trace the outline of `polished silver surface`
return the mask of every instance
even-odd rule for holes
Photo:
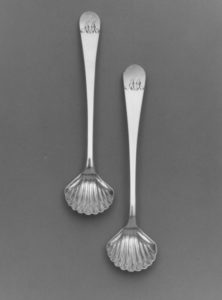
[[[136,224],[132,224],[132,227],[128,225],[123,228],[108,242],[107,247],[107,253],[111,261],[113,262],[115,266],[127,271],[132,272],[136,271],[140,271],[147,268],[152,264],[156,257],[157,248],[155,242],[140,229]]]
[[[78,211],[78,213],[83,213],[87,215],[96,214],[100,213],[107,209],[112,203],[113,199],[113,195],[112,188],[100,178],[100,176],[95,173],[81,173],[78,177],[73,180],[67,187],[65,191],[66,200],[69,205],[74,210]]]
[[[118,267],[129,272],[140,271],[149,267],[155,261],[157,252],[157,244],[139,228],[136,223],[136,168],[137,146],[138,134],[141,111],[146,80],[146,74],[143,68],[138,65],[132,65],[127,68],[123,74],[123,80],[126,106],[128,129],[129,150],[130,170],[130,200],[129,219],[127,225],[122,229],[107,243],[106,247],[107,253],[111,261]]]
[[[96,13],[92,12],[85,12],[80,16],[79,24],[82,46],[85,70],[87,105],[87,153],[86,166],[85,170],[66,187],[64,192],[66,201],[71,208],[79,213],[88,215],[101,213],[110,207],[113,201],[114,193],[113,189],[98,176],[95,171],[93,152],[93,137],[94,129],[93,131],[94,115],[94,95],[95,81],[96,61],[100,30],[101,24],[100,19]]]

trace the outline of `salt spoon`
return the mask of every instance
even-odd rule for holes
[[[85,170],[70,183],[67,186],[64,191],[66,201],[71,208],[81,214],[94,215],[104,212],[113,203],[114,192],[112,188],[105,182],[101,178],[96,172],[93,157],[93,131],[94,109],[94,91],[95,81],[96,61],[100,30],[101,24],[99,16],[93,12],[85,12],[81,15],[79,23],[85,70],[87,104],[87,157]]]
[[[127,225],[120,230],[106,245],[107,254],[116,267],[131,272],[140,271],[149,267],[155,261],[157,252],[157,244],[139,228],[136,223],[136,167],[137,145],[139,124],[142,104],[146,78],[146,74],[143,68],[138,65],[132,65],[127,68],[123,74],[123,78],[128,126],[129,154],[130,164],[130,202],[129,219]]]

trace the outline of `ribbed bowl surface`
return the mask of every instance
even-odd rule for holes
[[[155,242],[149,237],[139,228],[128,228],[126,227],[121,230],[108,242],[106,247],[107,253],[110,259],[114,264],[115,266],[127,271],[132,272],[136,271],[140,271],[147,268],[152,265],[156,258],[157,251],[157,247]]]
[[[106,183],[96,174],[86,174],[82,173],[76,178],[66,187],[64,192],[65,194],[65,198],[69,206],[75,211],[79,213],[88,215],[101,213],[107,209],[112,204],[113,200],[114,193],[112,188]]]

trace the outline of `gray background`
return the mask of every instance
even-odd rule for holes
[[[44,0],[0,0],[0,155],[1,159],[0,176],[0,299],[5,300],[117,299],[158,300],[220,300],[222,293],[222,198],[222,41],[221,37],[222,19],[222,2],[218,0],[150,0],[82,1],[66,0],[62,1]],[[108,239],[125,224],[128,212],[129,188],[129,177],[126,120],[121,78],[122,71],[131,63],[140,63],[149,73],[148,87],[144,101],[138,152],[138,202],[139,224],[158,243],[159,253],[157,263],[149,270],[134,274],[125,273],[113,267],[106,257],[104,247]],[[96,217],[82,217],[71,211],[66,205],[63,198],[63,188],[83,168],[86,151],[86,105],[83,66],[77,22],[80,15],[84,10],[95,10],[103,21],[99,52],[96,94],[95,147],[97,168],[101,176],[115,188],[116,196],[114,206],[103,215]]]

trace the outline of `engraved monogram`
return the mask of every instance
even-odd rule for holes
[[[144,90],[144,87],[140,79],[132,79],[131,81],[130,79],[129,85],[129,89],[132,90],[136,91],[140,90]]]
[[[81,32],[91,34],[98,33],[99,31],[99,27],[98,29],[97,25],[95,21],[91,21],[93,22],[90,22],[86,24],[85,25],[82,29]]]

